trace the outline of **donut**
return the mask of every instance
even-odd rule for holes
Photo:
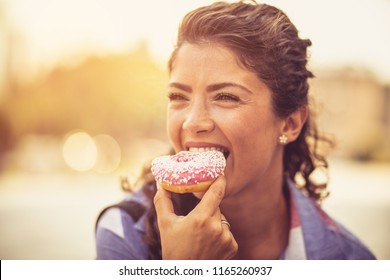
[[[224,171],[226,164],[225,158],[222,152],[214,150],[202,152],[182,151],[174,155],[167,155],[158,157],[153,160],[151,170],[155,178],[163,188],[169,191],[177,193],[205,192],[210,186]]]

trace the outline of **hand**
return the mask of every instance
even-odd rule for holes
[[[196,207],[186,216],[178,216],[175,214],[171,198],[171,193],[161,188],[158,189],[154,199],[157,215],[157,219],[160,232],[162,249],[162,259],[231,259],[237,254],[238,246],[227,224],[221,224],[221,220],[226,218],[221,214],[219,206],[224,196],[226,182],[224,177],[220,176],[210,187]]]

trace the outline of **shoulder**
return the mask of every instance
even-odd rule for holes
[[[290,182],[290,192],[298,213],[303,234],[307,258],[312,259],[375,259],[375,257],[365,245],[352,233],[342,225],[328,215],[316,202],[304,195],[301,191],[296,188],[294,184]]]
[[[138,191],[128,196],[121,202],[108,208],[104,209],[97,222],[96,231],[96,239],[97,259],[146,259],[148,254],[147,247],[143,240],[143,236],[145,232],[146,219],[150,204],[148,199],[142,191]]]

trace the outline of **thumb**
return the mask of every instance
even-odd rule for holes
[[[192,212],[195,214],[198,213],[202,213],[211,216],[219,209],[219,206],[221,202],[224,197],[226,184],[226,180],[224,176],[222,175],[216,179],[211,185],[209,189],[208,189],[199,203],[194,209]]]

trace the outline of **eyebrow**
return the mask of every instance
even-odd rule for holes
[[[227,82],[226,82],[224,83],[213,84],[206,87],[206,90],[209,92],[215,91],[228,87],[236,87],[241,89],[249,93],[253,94],[254,93],[247,88],[239,84]]]
[[[169,84],[169,87],[174,87],[181,90],[191,93],[192,92],[192,88],[190,86],[183,84],[175,82],[173,82]]]
[[[224,83],[219,83],[210,85],[206,87],[206,91],[209,92],[215,91],[228,87],[236,87],[241,89],[247,92],[248,93],[253,94],[253,92],[247,88],[239,84],[235,83],[227,82],[222,82]],[[174,87],[187,92],[191,93],[192,91],[192,87],[181,83],[173,82],[169,84],[170,87]]]

